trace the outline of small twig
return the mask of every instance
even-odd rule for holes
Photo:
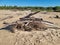
[[[59,27],[46,27],[49,28],[56,29],[60,29]]]

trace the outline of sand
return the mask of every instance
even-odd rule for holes
[[[5,29],[1,29],[2,28],[6,26],[6,25],[3,24],[4,21],[10,23],[11,23],[19,19],[20,18],[25,16],[29,14],[30,13],[32,12],[30,11],[25,11],[27,10],[23,11],[19,11],[5,10],[0,10],[0,41],[0,45],[60,45],[60,29],[49,29],[42,31],[29,31],[31,32],[27,31],[16,31],[15,33],[11,33],[10,31]],[[34,17],[39,18],[44,18],[42,19],[48,21],[52,22],[59,27],[60,27],[60,19],[54,18],[52,18],[56,15],[59,15],[60,17],[60,13],[58,12],[47,12],[45,15],[44,12],[39,12],[39,13],[34,15]],[[7,18],[5,17],[10,17],[8,16],[14,16],[11,18]],[[51,17],[51,18],[50,19],[50,17]],[[7,19],[4,19],[5,18]],[[3,19],[5,20],[2,20]]]

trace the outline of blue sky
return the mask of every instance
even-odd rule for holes
[[[46,6],[44,7],[49,6],[60,6],[60,0],[0,0],[0,6],[5,5],[12,6],[16,5],[17,6]]]

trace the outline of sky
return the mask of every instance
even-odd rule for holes
[[[46,7],[51,6],[60,6],[60,0],[0,0],[0,6],[5,6],[3,5],[10,6],[42,6]]]

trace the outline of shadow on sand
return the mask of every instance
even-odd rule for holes
[[[8,25],[8,26],[1,28],[0,29],[1,30],[8,30],[10,32],[14,33],[14,31],[12,29],[11,25]]]

